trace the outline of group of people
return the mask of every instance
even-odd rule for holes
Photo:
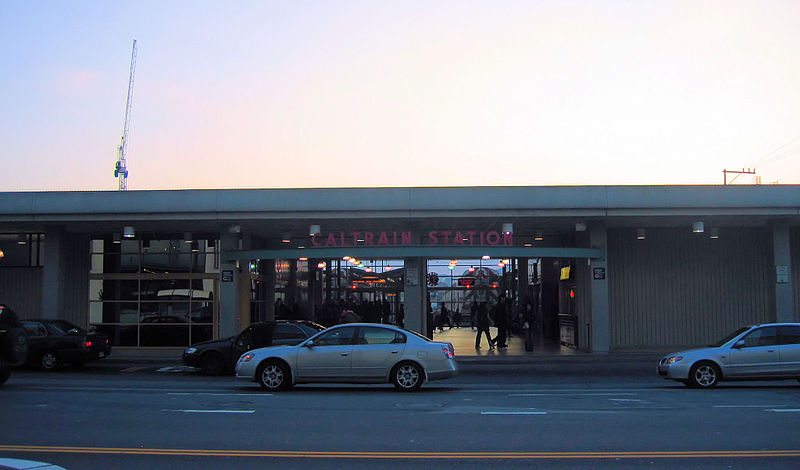
[[[475,349],[481,349],[481,339],[484,334],[490,350],[495,348],[502,350],[508,347],[506,343],[508,335],[509,321],[508,315],[509,311],[506,296],[503,294],[498,297],[498,302],[489,309],[486,302],[474,303],[472,307],[475,311],[474,317],[474,325],[478,327],[475,342]],[[492,322],[497,329],[497,337],[491,338],[490,328]]]

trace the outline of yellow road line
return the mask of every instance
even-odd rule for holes
[[[91,447],[0,445],[0,451],[11,452],[112,454],[141,455],[198,456],[243,457],[305,458],[387,459],[624,459],[653,458],[752,458],[775,457],[800,457],[800,450],[721,451],[677,451],[601,452],[370,452],[348,451],[339,452],[323,451],[274,451],[238,450],[169,449]]]

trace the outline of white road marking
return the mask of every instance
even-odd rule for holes
[[[176,409],[164,409],[160,411],[167,412],[172,412],[195,413],[219,413],[242,414],[250,414],[255,413],[255,410],[194,410],[188,409],[184,410]]]
[[[639,399],[623,399],[609,398],[610,401],[619,402],[646,402],[645,400]]]
[[[184,395],[182,396],[191,395],[214,396],[239,396],[258,397],[265,396],[263,397],[273,396],[273,394],[261,393],[221,393],[199,392],[170,392],[166,395]]]
[[[617,392],[577,392],[579,393],[571,392],[558,392],[554,393],[525,393],[509,394],[508,396],[514,397],[527,396],[605,396],[612,395],[610,396],[631,395],[637,395],[637,393]]]
[[[784,407],[787,405],[714,405],[713,408],[775,408]]]
[[[768,409],[764,411],[781,412],[800,412],[800,409]]]
[[[480,415],[546,415],[546,412],[538,411],[482,411]]]

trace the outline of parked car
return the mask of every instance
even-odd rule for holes
[[[237,359],[245,352],[262,347],[282,345],[295,345],[326,328],[314,322],[302,320],[293,321],[287,320],[253,323],[236,336],[218,340],[201,342],[193,345],[185,350],[183,356],[183,364],[200,368],[206,375],[219,375],[225,373],[232,373]]]
[[[739,329],[707,348],[689,350],[670,354],[661,359],[657,367],[658,373],[664,378],[678,381],[694,388],[710,388],[725,380],[742,380],[763,379],[767,380],[786,379],[800,379],[800,323],[774,323],[749,326]]]
[[[258,382],[264,389],[275,391],[283,389],[294,384],[318,382],[372,383],[392,383],[397,389],[405,391],[417,391],[424,382],[454,377],[458,371],[452,344],[433,341],[412,331],[384,324],[350,323],[331,327],[294,346],[260,348],[241,355],[236,366],[236,378]]]
[[[35,319],[21,321],[28,334],[29,344],[28,363],[36,365],[45,370],[54,370],[64,363],[80,366],[91,360],[101,359],[109,356],[111,352],[111,346],[106,335],[101,333],[91,333],[75,325],[64,320]]]
[[[28,340],[27,335],[15,312],[5,305],[0,304],[0,385],[4,384],[10,376],[12,366],[23,364],[26,360],[28,351]]]

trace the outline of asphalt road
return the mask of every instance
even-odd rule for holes
[[[227,377],[206,377],[171,366],[123,364],[95,365],[81,371],[70,370],[48,373],[31,370],[19,370],[0,391],[0,456],[52,462],[71,470],[98,468],[133,469],[300,468],[445,468],[600,468],[607,469],[673,468],[692,469],[743,468],[799,468],[800,459],[800,384],[793,381],[724,384],[715,390],[697,391],[660,379],[649,364],[543,363],[539,364],[475,364],[465,366],[461,377],[431,384],[414,394],[395,392],[391,386],[300,386],[281,393],[263,393],[257,385]]]

